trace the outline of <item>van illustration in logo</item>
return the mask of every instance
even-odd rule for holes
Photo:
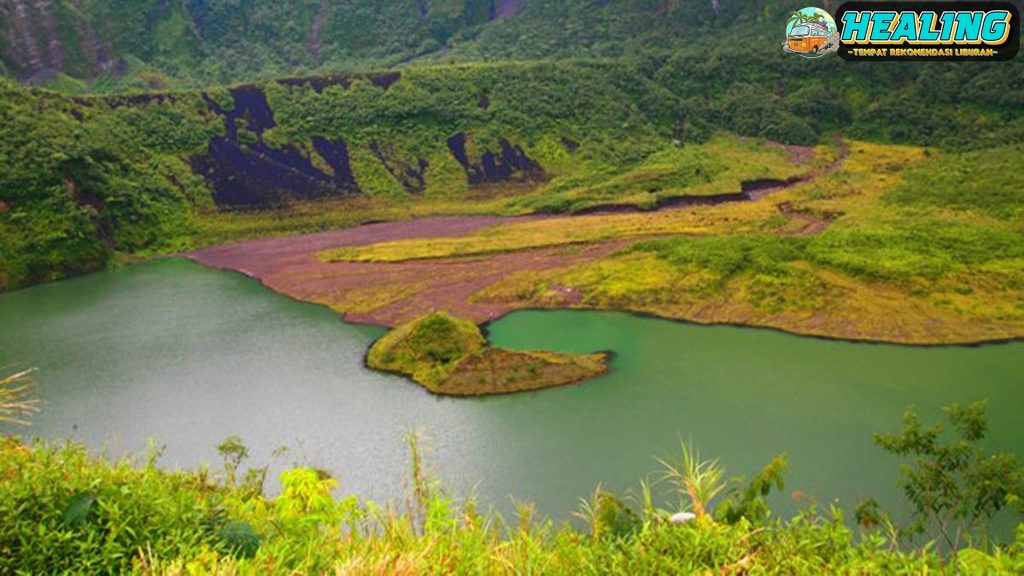
[[[787,36],[782,49],[787,52],[798,54],[805,57],[814,58],[837,51],[839,47],[839,35],[834,19],[828,13],[821,9],[812,6],[791,14],[787,22],[786,30]]]

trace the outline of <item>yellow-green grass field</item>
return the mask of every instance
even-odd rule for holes
[[[499,304],[510,309],[529,307],[571,307],[629,310],[700,322],[749,324],[820,336],[921,344],[958,343],[1016,338],[1024,335],[1024,221],[1020,213],[1022,177],[1007,170],[1021,151],[1018,146],[977,154],[957,154],[915,147],[851,142],[848,156],[836,169],[757,201],[649,212],[548,218],[505,223],[467,236],[404,240],[328,250],[318,255],[325,262],[399,263],[413,261],[450,262],[573,245],[586,246],[628,240],[627,247],[607,256],[565,267],[515,271],[473,294],[473,302]],[[815,155],[820,166],[836,154],[825,147]],[[563,297],[567,289],[581,296],[570,301]]]

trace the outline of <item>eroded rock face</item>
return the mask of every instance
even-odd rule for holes
[[[351,168],[348,144],[340,138],[315,137],[306,146],[287,144],[271,147],[264,139],[264,134],[277,125],[262,86],[246,85],[230,89],[231,105],[218,103],[213,97],[204,96],[212,112],[224,119],[224,135],[212,138],[205,153],[190,158],[194,171],[205,178],[212,188],[215,202],[221,208],[266,208],[282,205],[291,200],[311,200],[360,194],[362,190]],[[522,147],[505,139],[498,140],[498,149],[472,153],[468,150],[466,133],[458,133],[447,141],[449,151],[464,169],[468,183],[472,186],[508,183],[526,183],[542,181],[546,176],[540,164],[528,156]],[[427,189],[428,159],[405,154],[386,141],[371,141],[368,148],[375,158],[409,194],[421,194]],[[339,76],[322,78],[283,80],[283,84],[305,83],[318,91],[329,85],[346,85],[352,78]],[[137,97],[115,97],[115,105],[138,105],[131,98],[159,99],[167,97],[159,94],[149,94]],[[399,73],[374,78],[375,83],[385,89],[400,78]]]
[[[403,187],[409,193],[418,194],[424,192],[426,188],[426,171],[429,165],[427,159],[419,158],[409,160],[401,157],[392,150],[390,146],[374,140],[368,145],[371,151],[377,159],[385,168]]]
[[[182,69],[196,70],[198,62],[233,59],[251,49],[266,48],[267,58],[274,61],[272,68],[260,70],[261,64],[239,66],[250,70],[233,80],[241,80],[271,69],[291,69],[328,63],[343,64],[350,55],[357,60],[377,54],[383,47],[415,58],[416,48],[429,39],[445,46],[455,33],[515,17],[523,11],[526,0],[484,0],[384,2],[377,0],[356,0],[342,6],[323,0],[308,6],[273,0],[127,0],[100,2],[88,0],[0,0],[0,58],[7,72],[26,83],[45,83],[63,73],[86,81],[104,74],[124,74],[129,68],[127,60],[140,60],[156,71],[173,74]],[[394,83],[392,74],[373,75],[373,82]],[[145,80],[157,81],[159,74]]]
[[[4,23],[2,32],[7,44],[7,58],[20,74],[21,79],[27,83],[46,80],[60,72],[64,68],[65,48],[57,30],[56,12],[52,0],[3,0],[0,4],[0,15]]]
[[[265,131],[275,126],[273,114],[261,87],[243,86],[231,90],[234,106],[226,110],[208,97],[207,102],[213,111],[225,119],[225,135],[211,139],[207,153],[191,159],[193,169],[211,184],[216,204],[223,208],[252,208],[277,206],[294,199],[308,200],[351,195],[360,192],[350,166],[347,144],[343,140],[317,137],[312,140],[313,149],[330,169],[315,165],[311,158],[294,146],[269,147],[262,139]]]
[[[81,78],[91,78],[104,73],[123,74],[125,61],[114,54],[110,38],[102,35],[102,27],[91,14],[92,6],[83,0],[0,0],[0,58],[12,74],[25,84],[43,84],[64,73]],[[149,14],[159,10],[164,3],[170,4],[170,0],[164,0],[151,8],[145,19],[147,26],[152,22]]]
[[[467,138],[465,133],[459,133],[449,139],[447,143],[450,151],[466,172],[469,185],[481,185],[502,183],[539,181],[545,178],[544,170],[537,162],[527,156],[521,146],[512,144],[504,138],[499,141],[500,151],[485,151],[479,159],[469,157],[466,146]]]

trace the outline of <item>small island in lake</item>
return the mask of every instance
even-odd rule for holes
[[[514,350],[490,346],[478,326],[471,321],[455,317],[443,312],[433,312],[396,328],[375,342],[366,357],[369,368],[406,375],[435,394],[458,396],[502,394],[568,385],[603,374],[608,370],[608,353],[576,354],[536,351]]]

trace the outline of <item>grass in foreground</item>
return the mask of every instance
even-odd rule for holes
[[[479,328],[471,322],[442,313],[431,313],[395,329],[378,340],[371,348],[366,361],[371,368],[406,375],[436,394],[465,396],[510,393],[559,386],[578,382],[603,373],[607,370],[607,354],[580,355],[542,351],[512,350],[489,346]]]
[[[1024,525],[1019,525],[1013,541],[997,546],[984,536],[984,523],[1000,510],[1018,503],[1023,471],[1012,455],[983,453],[979,443],[986,429],[983,405],[947,408],[953,434],[939,425],[926,428],[909,412],[900,433],[877,435],[876,443],[908,461],[903,481],[920,522],[899,528],[870,501],[856,510],[860,530],[851,528],[838,508],[821,511],[812,506],[787,521],[773,516],[764,498],[782,486],[787,460],[779,456],[749,481],[729,478],[718,460],[705,460],[685,443],[679,457],[662,459],[662,476],[625,499],[599,488],[580,503],[577,527],[540,518],[532,506],[519,502],[514,519],[480,511],[472,498],[458,502],[430,477],[414,435],[410,435],[412,470],[407,504],[387,505],[332,495],[339,483],[317,469],[297,468],[281,473],[282,493],[271,499],[261,493],[266,469],[250,470],[239,483],[236,475],[247,454],[243,444],[231,438],[218,448],[224,458],[224,471],[166,472],[156,467],[157,451],[143,461],[95,459],[80,444],[28,445],[7,436],[0,441],[0,573],[281,574],[692,574],[1019,574],[1024,567]],[[692,513],[684,518],[656,506],[660,500]],[[906,540],[922,533],[934,541]]]

